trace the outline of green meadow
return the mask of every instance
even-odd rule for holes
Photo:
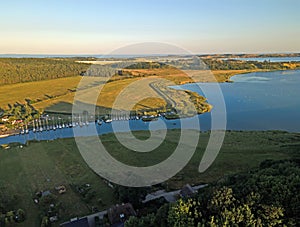
[[[59,205],[60,218],[59,223],[72,217],[84,215],[91,213],[93,205],[102,210],[117,202],[113,195],[113,191],[102,178],[95,174],[86,164],[80,154],[73,139],[60,139],[52,141],[30,142],[23,147],[12,145],[10,149],[0,149],[0,185],[2,193],[14,198],[12,209],[23,208],[27,214],[27,221],[16,226],[39,226],[43,215],[41,204],[35,204],[33,198],[36,192],[49,190],[53,195],[54,202]],[[235,132],[226,132],[225,141],[215,161],[209,169],[202,174],[198,173],[198,167],[209,138],[209,133],[201,133],[198,146],[193,157],[186,167],[164,185],[167,190],[177,189],[187,183],[193,184],[208,183],[218,180],[227,175],[257,167],[261,161],[268,159],[286,159],[300,157],[296,150],[300,148],[300,134],[275,131],[261,132],[252,131],[246,132]],[[149,166],[160,162],[167,158],[175,150],[180,134],[180,130],[169,130],[165,140],[158,148],[148,153],[142,153],[134,152],[122,146],[112,134],[103,135],[99,137],[106,148],[114,158],[129,165],[142,166]],[[73,186],[90,184],[92,195],[89,199],[82,197]],[[143,140],[149,138],[149,132],[133,132],[136,137]],[[67,192],[61,195],[56,192],[54,188],[60,185],[66,186]],[[90,137],[90,143],[95,142],[95,138]]]

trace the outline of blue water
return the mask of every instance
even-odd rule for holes
[[[165,120],[164,118],[160,117],[158,121],[149,122],[145,122],[141,120],[118,121],[114,121],[111,123],[104,123],[100,125],[93,123],[91,123],[88,125],[80,127],[78,126],[74,128],[66,128],[58,129],[54,131],[52,130],[40,132],[35,132],[29,131],[29,133],[21,135],[21,134],[11,136],[3,138],[0,138],[0,144],[7,144],[13,142],[19,142],[24,144],[28,141],[37,140],[37,141],[44,140],[52,140],[60,138],[70,138],[74,137],[74,130],[76,130],[76,135],[83,136],[90,136],[94,135],[94,126],[96,128],[98,135],[104,134],[112,132],[124,132],[128,131],[126,125],[129,124],[130,130],[134,131],[145,130],[149,130],[150,123],[152,125],[152,129],[161,129],[161,121],[165,121],[166,128],[173,129],[180,128],[181,125],[179,120]],[[184,119],[185,122],[187,122],[187,126],[191,121],[192,123],[191,119]],[[190,125],[190,128],[193,128],[193,125]],[[115,127],[113,130],[113,126]],[[197,116],[193,117],[196,118]]]
[[[227,129],[236,130],[280,130],[296,132],[300,132],[300,91],[299,87],[300,83],[300,70],[293,71],[260,72],[254,73],[237,75],[231,78],[235,82],[231,83],[221,83],[220,86],[225,100],[227,115]],[[202,91],[194,84],[181,85],[181,89],[186,89],[194,91],[202,95],[204,95]],[[200,117],[204,122],[209,121],[209,114],[205,114]],[[199,85],[202,89],[211,86],[209,83],[200,83]],[[213,101],[208,98],[208,102],[214,105]]]
[[[290,71],[261,72],[237,75],[231,78],[234,82],[232,83],[223,83],[219,84],[223,95],[226,107],[227,126],[226,130],[281,130],[293,132],[300,132],[300,70]],[[113,132],[112,125],[118,126],[118,131],[126,131],[126,125],[128,122],[131,130],[148,130],[151,123],[151,129],[160,129],[163,121],[168,129],[180,128],[181,124],[180,120],[167,120],[161,117],[157,122],[144,122],[140,120],[120,121],[116,121],[112,123],[104,123],[100,126],[96,124],[97,134],[103,134]],[[0,144],[4,144],[12,142],[19,142],[24,143],[29,140],[50,140],[60,138],[69,138],[74,136],[73,128],[66,128],[53,131],[47,131],[36,133],[31,132],[26,135],[16,135],[0,139]],[[200,124],[200,130],[206,131],[211,129],[211,117],[218,108],[217,104],[213,96],[207,97],[207,99],[214,107],[211,113],[207,113],[183,120],[186,124],[186,128],[193,128],[193,123],[195,119],[199,118]],[[196,84],[188,84],[174,87],[178,89],[185,89],[193,91],[205,96],[203,92],[215,87],[217,84],[209,83],[200,83]],[[90,125],[76,128],[78,134],[85,135],[92,135],[94,123]]]

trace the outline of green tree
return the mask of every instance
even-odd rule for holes
[[[16,213],[17,217],[18,217],[17,221],[20,222],[21,222],[25,221],[26,217],[26,214],[24,210],[20,209],[18,209]]]
[[[148,227],[152,227],[156,226],[155,223],[155,219],[156,219],[155,215],[151,213],[146,216],[139,218],[132,216],[125,222],[125,227],[143,227],[147,226]]]

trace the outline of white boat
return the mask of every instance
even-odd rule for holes
[[[103,121],[106,123],[111,123],[112,121],[112,119],[107,119]]]

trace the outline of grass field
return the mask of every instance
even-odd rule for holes
[[[300,133],[289,133],[274,131],[263,132],[255,131],[245,132],[226,132],[226,136],[220,152],[217,158],[211,167],[203,174],[198,173],[198,169],[200,161],[206,147],[210,134],[208,133],[201,133],[197,149],[191,161],[178,175],[169,181],[169,186],[173,188],[177,188],[187,183],[206,183],[214,181],[228,174],[238,172],[252,168],[256,166],[262,161],[266,159],[283,159],[293,157],[300,154],[300,153],[294,153],[295,150],[300,149]],[[115,138],[111,134],[105,135],[101,137],[106,147],[114,157],[121,161],[131,165],[142,166],[146,166],[155,164],[167,158],[174,150],[177,146],[180,136],[180,131],[176,130],[170,130],[167,135],[166,139],[159,148],[149,153],[139,153],[127,150],[121,145],[117,143]],[[149,135],[147,132],[139,132],[134,134],[141,139],[147,139]],[[90,141],[92,145],[94,141]]]
[[[0,151],[0,158],[1,186],[6,188],[9,194],[17,195],[17,199],[15,203],[16,207],[21,207],[26,210],[27,216],[27,221],[18,226],[40,226],[41,214],[39,207],[33,201],[33,196],[37,191],[44,190],[50,190],[57,198],[58,202],[62,202],[61,214],[62,220],[77,216],[91,213],[91,206],[96,206],[101,210],[107,207],[115,202],[111,189],[104,182],[104,181],[92,172],[82,159],[77,150],[74,140],[60,140],[37,143],[31,143],[28,147],[18,148],[18,147],[3,151]],[[91,184],[91,188],[96,192],[95,198],[90,202],[86,203],[78,193],[71,189],[70,184],[82,185],[87,183]],[[55,194],[54,186],[65,185],[67,189],[66,193],[62,195]],[[101,199],[103,203],[99,205],[97,199]]]
[[[212,72],[206,71],[194,71],[190,70],[185,73],[177,69],[155,69],[151,70],[129,70],[132,74],[131,78],[123,77],[117,77],[112,81],[103,85],[106,78],[98,77],[85,77],[83,88],[78,92],[86,100],[90,99],[85,97],[93,97],[98,93],[99,89],[103,89],[97,101],[97,105],[100,110],[100,114],[106,113],[112,106],[118,96],[123,100],[117,108],[127,110],[132,103],[136,103],[132,109],[137,110],[147,110],[166,107],[168,100],[158,94],[155,90],[151,88],[150,84],[158,81],[160,85],[158,87],[162,90],[168,90],[172,100],[178,107],[183,109],[183,107],[191,96],[184,91],[180,91],[172,89],[167,89],[167,86],[174,84],[182,84],[194,82],[211,82],[216,81],[221,82],[228,81],[231,76],[236,74],[250,72],[245,70],[221,70]],[[74,77],[64,78],[34,82],[30,82],[0,86],[0,107],[6,109],[8,104],[13,104],[17,102],[24,103],[26,99],[31,100],[35,108],[41,111],[45,110],[50,112],[65,113],[71,113],[75,92],[82,77],[78,76]],[[149,95],[152,98],[142,98]],[[164,79],[164,82],[159,82],[160,79]],[[131,85],[135,83],[135,87]]]
[[[17,102],[24,103],[25,99],[29,99],[35,102],[40,102],[44,100],[50,99],[54,99],[57,97],[63,96],[71,92],[70,90],[75,89],[80,81],[82,77],[79,76],[75,77],[71,77],[56,79],[48,80],[33,82],[19,83],[17,84],[0,86],[0,107],[7,108],[7,104],[13,104]]]
[[[91,206],[97,204],[98,199],[102,199],[103,205],[97,205],[100,210],[115,203],[112,190],[85,164],[77,149],[74,139],[61,139],[53,141],[33,142],[22,148],[14,147],[7,150],[0,150],[0,182],[2,189],[8,193],[17,195],[16,206],[25,209],[27,213],[27,222],[16,226],[39,226],[40,216],[40,211],[37,205],[33,203],[32,196],[37,190],[49,190],[54,191],[54,187],[62,184],[67,186],[67,193],[63,195],[56,195],[58,201],[62,203],[61,216],[62,220],[75,216],[91,213]],[[212,182],[226,175],[246,170],[258,166],[260,162],[266,159],[282,159],[299,157],[300,139],[300,134],[271,131],[269,132],[227,132],[223,146],[217,158],[211,167],[202,174],[198,174],[198,167],[209,137],[209,133],[201,133],[197,149],[190,163],[179,173],[168,181],[168,189],[175,189],[187,183],[191,184]],[[131,165],[142,166],[148,166],[160,162],[168,157],[175,150],[180,134],[178,130],[169,130],[164,142],[156,149],[149,153],[139,153],[128,150],[118,143],[115,137],[111,134],[100,136],[101,140],[111,155],[118,160]],[[83,201],[80,195],[71,188],[70,184],[80,185],[90,183],[92,188],[96,193],[96,198],[87,203]],[[147,139],[150,133],[146,132],[133,132],[138,139]],[[90,137],[91,145],[96,141]]]

